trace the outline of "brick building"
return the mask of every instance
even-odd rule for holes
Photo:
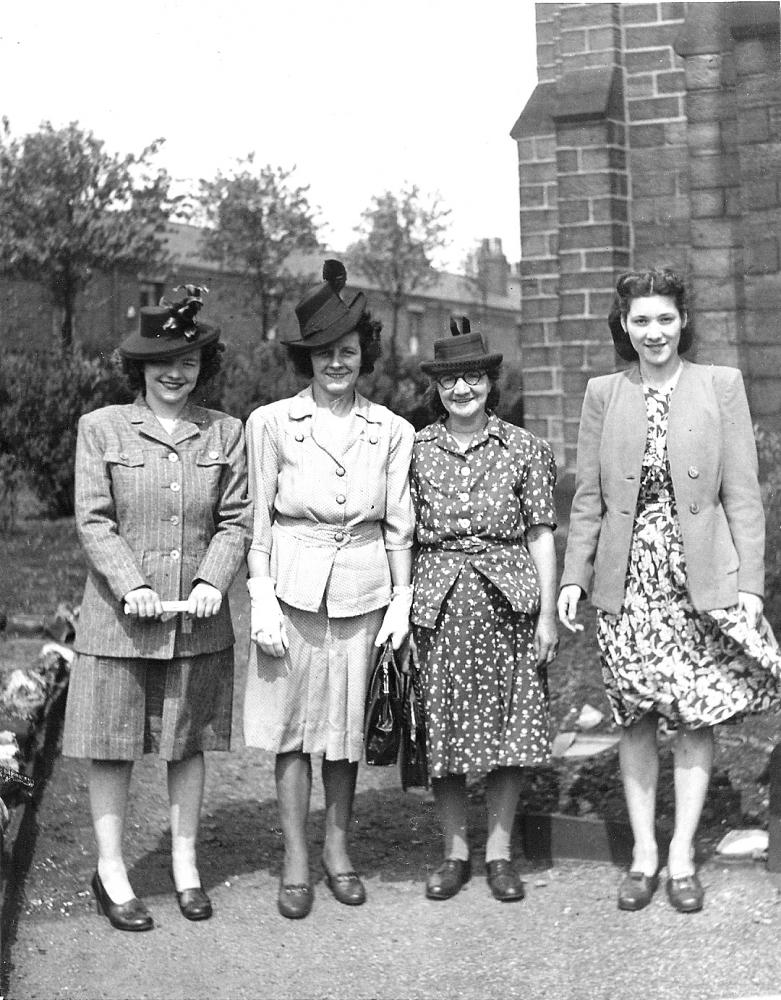
[[[527,426],[552,442],[563,470],[573,472],[579,415],[587,379],[618,367],[606,322],[616,275],[634,265],[670,263],[686,273],[693,291],[696,332],[695,360],[739,366],[746,377],[752,414],[763,425],[781,428],[781,92],[778,3],[655,3],[544,3],[536,5],[538,84],[511,132],[518,148],[522,253],[522,338]]]
[[[169,296],[179,283],[200,283],[210,289],[203,315],[206,320],[219,316],[227,346],[241,350],[250,348],[260,339],[259,324],[245,277],[203,256],[200,231],[194,226],[171,224],[168,237],[169,267],[157,274],[114,273],[95,275],[77,305],[75,340],[91,352],[111,352],[122,337],[136,325],[139,305],[155,304],[164,293]],[[434,338],[447,335],[450,315],[468,314],[475,329],[487,331],[492,349],[504,351],[508,360],[520,358],[519,275],[509,267],[499,239],[483,240],[478,255],[477,279],[439,271],[435,282],[408,295],[399,317],[398,346],[400,353],[430,355]],[[0,276],[0,341],[6,350],[27,351],[59,339],[59,320],[40,285]],[[372,313],[383,321],[386,340],[392,324],[390,309],[380,292],[358,274],[349,273],[349,288],[364,290]],[[319,282],[324,254],[296,257],[291,269],[300,275],[302,289]],[[292,301],[283,304],[277,334],[283,334],[296,325]]]

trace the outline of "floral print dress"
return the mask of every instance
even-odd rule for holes
[[[648,386],[644,388],[648,430],[623,603],[620,615],[598,610],[598,635],[606,690],[616,723],[626,726],[655,711],[674,727],[700,728],[722,723],[742,713],[763,711],[779,705],[781,662],[770,633],[765,637],[750,627],[737,607],[700,613],[694,609],[688,597],[683,546],[667,456],[667,428],[671,390],[664,392]]]
[[[421,430],[416,437],[411,474],[412,495],[416,510],[418,549],[415,562],[415,599],[412,614],[427,728],[430,773],[435,779],[450,774],[482,774],[501,766],[521,766],[547,762],[550,751],[546,668],[536,666],[534,636],[539,600],[539,580],[525,543],[525,530],[534,525],[556,526],[552,494],[556,472],[551,450],[544,441],[491,415],[483,432],[462,453],[442,421]]]

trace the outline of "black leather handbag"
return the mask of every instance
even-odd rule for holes
[[[403,708],[404,681],[396,661],[390,639],[379,652],[371,674],[365,705],[364,728],[364,741],[366,761],[369,765],[385,766],[397,763],[401,741]]]
[[[426,731],[422,700],[419,695],[419,676],[412,651],[410,651],[408,671],[403,677],[403,703],[400,770],[402,787],[405,791],[409,787],[429,788]]]

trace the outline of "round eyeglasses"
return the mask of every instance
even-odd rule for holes
[[[446,390],[454,388],[459,379],[463,379],[466,384],[472,386],[479,384],[485,372],[472,370],[457,374],[445,374],[438,378],[437,381],[440,387]]]

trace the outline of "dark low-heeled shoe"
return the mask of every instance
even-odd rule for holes
[[[619,888],[617,904],[619,909],[627,911],[637,911],[649,905],[658,887],[659,881],[658,874],[648,876],[639,871],[630,871],[625,876]]]
[[[364,904],[366,900],[366,891],[363,882],[355,871],[331,874],[323,862],[326,884],[336,899],[344,905],[355,906]]]
[[[669,877],[666,884],[668,896],[671,904],[678,912],[685,913],[699,912],[702,908],[704,900],[704,890],[696,874],[677,878]]]
[[[520,877],[514,870],[510,861],[505,858],[487,862],[487,880],[495,899],[504,902],[523,900],[524,896],[523,882]]]
[[[98,872],[93,875],[91,886],[96,899],[97,913],[105,915],[113,927],[120,930],[133,932],[151,930],[154,926],[153,919],[144,905],[138,898],[134,897],[129,901],[121,904],[116,904],[111,900],[106,891]]]
[[[448,899],[456,895],[460,890],[471,878],[471,860],[447,858],[440,865],[429,877],[426,884],[426,897],[433,900],[441,900]]]
[[[176,890],[176,895],[180,911],[185,918],[192,921],[197,921],[209,919],[213,913],[211,901],[201,886],[180,891]]]
[[[299,919],[304,918],[310,913],[313,903],[313,891],[311,885],[305,883],[297,884],[280,882],[277,903],[280,914],[289,919]]]

